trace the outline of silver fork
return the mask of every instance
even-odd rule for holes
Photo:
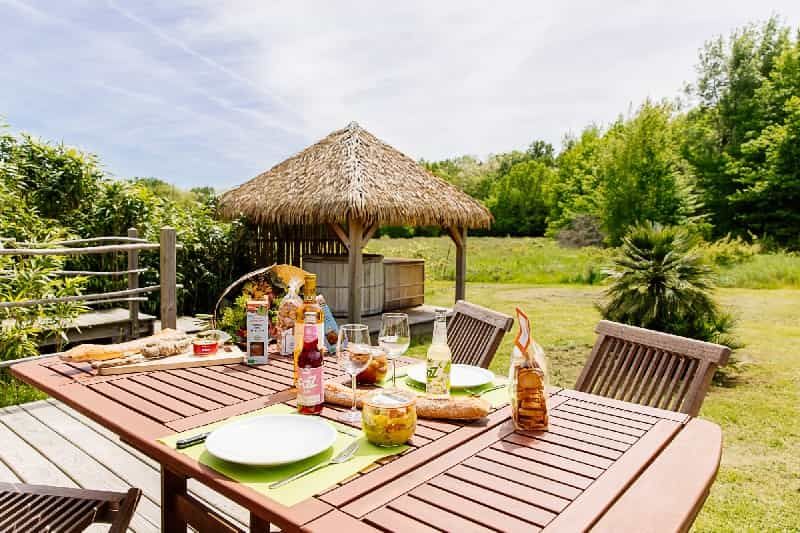
[[[341,452],[330,460],[321,463],[288,477],[268,485],[270,489],[278,488],[318,470],[333,464],[338,464],[343,463],[351,459],[358,449],[360,441],[356,440],[351,443]]]
[[[507,387],[507,384],[500,384],[484,390],[483,391],[479,391],[471,390],[467,392],[469,392],[471,396],[478,397],[490,392]]]

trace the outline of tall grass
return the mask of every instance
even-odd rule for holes
[[[469,282],[550,285],[570,284],[593,285],[603,282],[602,271],[614,255],[615,250],[591,247],[577,249],[561,247],[555,240],[544,238],[522,238],[470,237],[467,242],[467,278]],[[720,286],[746,288],[800,288],[800,255],[788,253],[772,253],[743,258],[740,262],[718,267],[717,279]],[[410,239],[381,237],[370,241],[367,251],[388,256],[411,257],[426,259],[426,279],[433,281],[452,281],[455,277],[455,248],[449,237],[417,237]]]
[[[467,281],[490,283],[498,282],[528,284],[597,284],[601,278],[601,270],[611,257],[611,250],[592,247],[577,249],[562,248],[553,239],[539,238],[522,238],[470,237],[467,242]],[[455,280],[455,248],[449,237],[417,237],[412,239],[399,239],[381,238],[370,241],[368,251],[385,255],[422,258],[426,260],[426,275],[429,280]]]
[[[750,259],[737,264],[720,268],[717,276],[719,285],[725,287],[764,289],[793,288],[800,288],[800,255],[788,253],[758,254]]]

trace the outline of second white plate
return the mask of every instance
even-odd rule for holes
[[[451,367],[451,388],[456,389],[470,388],[479,387],[491,383],[495,377],[493,373],[486,369],[476,366],[461,364],[453,364]],[[426,383],[426,364],[419,364],[407,367],[406,375],[411,379],[422,384]]]
[[[207,438],[205,443],[207,451],[219,459],[236,463],[261,466],[270,466],[284,464],[302,460],[320,453],[333,445],[337,437],[336,430],[329,424],[318,417],[287,414],[270,414],[242,419],[225,425],[213,431]]]

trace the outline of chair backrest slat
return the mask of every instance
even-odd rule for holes
[[[488,368],[505,333],[509,331],[513,324],[513,319],[509,316],[459,299],[455,306],[453,314],[448,323],[448,344],[451,350],[454,363],[475,365]]]
[[[0,531],[60,531],[72,533],[82,531],[95,522],[104,522],[111,523],[110,533],[123,533],[127,529],[141,495],[140,489],[132,488],[126,493],[55,487],[15,483],[0,483]]]
[[[596,328],[598,336],[588,360],[576,383],[576,389],[612,398],[686,413],[694,416],[698,413],[717,367],[726,364],[730,354],[729,347],[602,320]]]

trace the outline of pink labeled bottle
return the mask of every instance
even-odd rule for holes
[[[303,340],[303,346],[297,360],[298,379],[297,384],[297,402],[298,412],[302,414],[319,414],[322,410],[324,399],[323,364],[323,357],[318,346],[318,331],[316,313],[310,312],[305,314]]]

